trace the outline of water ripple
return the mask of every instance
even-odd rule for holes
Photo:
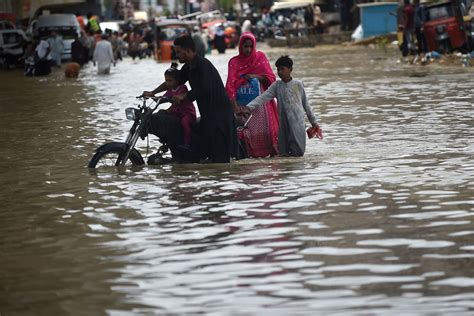
[[[123,61],[107,76],[97,76],[94,68],[86,65],[77,80],[64,80],[62,72],[56,71],[47,78],[26,78],[16,72],[0,73],[0,123],[1,137],[0,220],[0,302],[2,315],[31,313],[67,315],[83,314],[138,315],[172,314],[247,315],[363,315],[472,315],[474,299],[472,269],[474,260],[473,231],[474,201],[473,197],[474,157],[472,112],[473,68],[430,65],[425,67],[397,64],[399,51],[357,47],[317,48],[306,49],[265,49],[272,65],[281,54],[289,54],[294,60],[294,77],[303,80],[311,104],[325,132],[325,140],[308,140],[304,158],[277,158],[234,161],[229,165],[175,165],[92,172],[84,168],[99,143],[124,140],[130,124],[124,117],[124,108],[136,104],[135,96],[160,84],[168,64],[151,60]],[[231,52],[210,56],[225,81]],[[138,150],[145,156],[157,149],[157,139],[138,142]],[[20,86],[23,93],[10,93]]]

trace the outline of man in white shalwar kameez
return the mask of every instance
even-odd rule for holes
[[[51,56],[54,63],[59,68],[61,64],[62,54],[64,50],[64,43],[62,37],[58,35],[56,31],[51,31],[50,35],[47,41],[50,46],[51,50]]]
[[[94,51],[93,60],[94,64],[97,63],[98,69],[98,74],[109,74],[110,72],[111,65],[115,63],[113,51],[111,43],[107,40],[107,36],[103,34],[102,40],[97,43]]]

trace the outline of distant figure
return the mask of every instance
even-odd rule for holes
[[[425,9],[424,5],[420,4],[420,0],[414,0],[414,20],[415,34],[417,42],[418,50],[418,54],[424,54],[428,52],[428,50],[423,28],[424,28],[424,24],[427,18]]]
[[[414,48],[413,35],[415,30],[414,17],[414,13],[415,11],[413,5],[411,5],[410,0],[404,0],[404,5],[402,11],[402,25],[403,35],[402,54],[404,58],[410,54],[414,54]]]
[[[82,43],[77,35],[76,35],[74,40],[71,45],[71,61],[74,63],[78,63],[81,67],[85,62],[86,58],[85,57],[85,49]]]
[[[317,5],[315,5],[313,9],[314,19],[314,24],[316,33],[322,33],[324,32],[325,24],[326,23],[324,19],[323,21],[322,14],[320,7]]]
[[[132,1],[127,0],[125,5],[124,8],[124,18],[126,21],[133,20],[134,16],[134,8],[132,3],[130,2]]]
[[[223,25],[220,25],[216,27],[216,29],[214,37],[214,45],[220,54],[221,54],[225,53],[226,49],[225,36],[225,31]]]
[[[192,38],[195,44],[196,52],[197,55],[204,58],[205,55],[207,50],[207,44],[204,40],[199,29],[199,27],[196,27],[193,29]]]
[[[206,44],[206,54],[212,54],[213,39],[212,38],[209,32],[209,30],[210,29],[206,28],[203,30],[202,37],[203,39]]]
[[[56,31],[51,31],[50,34],[49,38],[47,39],[49,46],[50,44],[51,52],[51,58],[54,62],[55,66],[60,67],[62,54],[64,50],[64,43],[62,38],[58,35]]]
[[[51,49],[49,43],[45,40],[41,39],[36,47],[35,52],[35,63],[34,76],[42,76],[47,75],[51,73]]]
[[[81,43],[83,44],[84,48],[84,63],[88,63],[92,59],[95,47],[95,39],[92,33],[93,32],[82,32],[81,35]]]
[[[123,20],[124,18],[124,5],[122,1],[116,1],[115,4],[113,11],[113,15],[114,19],[119,20]]]
[[[91,13],[88,13],[87,16],[87,21],[86,30],[96,34],[101,32],[100,24],[99,23],[99,18]]]
[[[351,0],[342,0],[340,6],[341,31],[347,31],[352,30],[352,12],[351,12],[353,5],[353,1]]]
[[[68,78],[77,78],[81,67],[78,63],[74,62],[70,62],[72,63],[67,63],[65,69],[65,77]]]
[[[312,30],[314,27],[314,14],[313,7],[310,5],[308,5],[305,9],[304,13],[304,17],[305,23],[308,28]]]
[[[74,15],[76,15],[76,18],[80,26],[81,30],[84,30],[86,25],[84,19],[84,17],[78,12]]]
[[[125,45],[125,44],[122,38],[118,32],[116,31],[115,31],[112,33],[111,42],[114,54],[114,57],[116,61],[118,60],[122,60],[123,59],[122,54],[123,49],[124,51]]]
[[[109,74],[112,63],[115,65],[115,61],[113,53],[112,45],[107,39],[107,35],[102,35],[102,40],[97,43],[94,52],[93,60],[95,65],[97,62],[98,70],[98,74]]]
[[[34,75],[35,65],[35,47],[32,42],[28,43],[27,44],[23,58],[24,58],[24,72],[25,76],[32,76]]]
[[[252,24],[249,18],[247,17],[244,21],[242,25],[241,30],[242,33],[251,32],[252,30]]]
[[[141,59],[140,49],[140,45],[142,41],[143,37],[137,32],[133,31],[129,34],[128,39],[128,54],[134,61],[136,57],[137,57]]]

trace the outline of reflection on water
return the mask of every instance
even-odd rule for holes
[[[85,167],[94,149],[103,142],[123,139],[129,127],[122,109],[135,103],[134,96],[161,83],[166,65],[147,60],[121,62],[110,76],[97,76],[92,66],[83,70],[78,80],[64,80],[59,72],[47,78],[23,78],[21,73],[1,73],[0,106],[1,153],[0,272],[0,314],[155,314],[211,313],[226,314],[260,314],[264,311],[282,315],[318,313],[467,314],[474,309],[474,248],[473,151],[472,70],[464,68],[417,67],[396,65],[396,51],[386,56],[377,51],[358,48],[338,51],[307,49],[289,51],[295,62],[294,77],[303,79],[310,99],[325,131],[325,141],[309,140],[305,158],[244,160],[227,165],[177,165],[91,173]],[[225,79],[229,54],[210,57]],[[283,51],[267,50],[272,64]],[[140,143],[140,152],[146,154],[146,141]],[[157,140],[151,139],[152,151]]]

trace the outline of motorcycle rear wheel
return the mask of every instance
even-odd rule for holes
[[[91,159],[88,166],[90,168],[94,168],[115,167],[116,163],[119,156],[124,154],[123,150],[118,148],[112,148],[108,150],[101,150],[97,151]],[[124,166],[138,166],[143,164],[143,161],[142,161],[134,155],[132,153],[127,160]]]

